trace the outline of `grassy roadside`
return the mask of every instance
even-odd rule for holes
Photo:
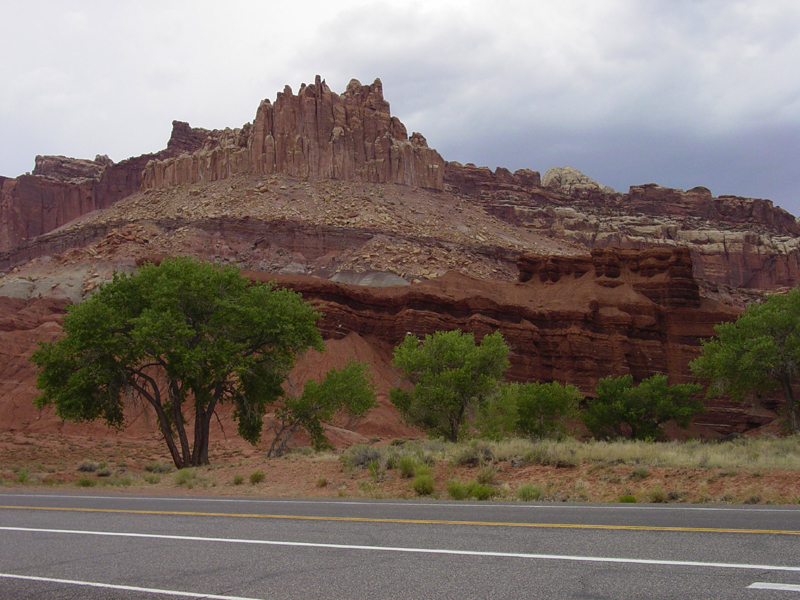
[[[263,451],[234,443],[215,447],[209,467],[177,471],[164,460],[159,440],[92,440],[55,435],[27,435],[0,433],[0,493],[14,489],[68,489],[91,488],[132,493],[201,494],[244,496],[374,498],[415,498],[420,496],[443,499],[528,501],[647,502],[763,504],[800,504],[800,436],[777,439],[744,439],[721,443],[685,442],[653,443],[624,441],[602,442],[505,440],[497,442],[475,441],[453,444],[434,440],[412,441],[397,440],[388,445],[357,445],[339,452],[316,453],[304,447],[280,459],[265,460]]]

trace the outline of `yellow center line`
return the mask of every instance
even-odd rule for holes
[[[718,528],[704,527],[673,527],[661,526],[543,523],[532,523],[419,519],[349,517],[229,513],[117,509],[60,507],[0,506],[0,509],[106,513],[148,515],[178,516],[219,517],[259,519],[275,519],[298,520],[412,524],[510,527],[612,530],[716,533],[759,534],[800,535],[800,531],[788,530]]]

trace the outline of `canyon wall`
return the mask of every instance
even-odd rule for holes
[[[523,255],[519,258],[520,282],[487,282],[451,272],[439,278],[408,286],[376,288],[343,284],[311,277],[246,271],[246,276],[296,290],[319,307],[324,316],[320,326],[327,337],[341,337],[351,332],[374,337],[395,346],[410,332],[420,336],[440,330],[460,329],[481,335],[500,330],[513,350],[510,376],[515,380],[562,381],[578,384],[584,392],[592,392],[599,376],[631,374],[639,381],[656,373],[668,373],[674,382],[691,378],[687,365],[700,351],[700,340],[712,336],[714,324],[735,318],[737,313],[715,302],[701,298],[691,272],[691,259],[686,249],[616,250],[607,249],[576,257]]]

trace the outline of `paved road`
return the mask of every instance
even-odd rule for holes
[[[53,494],[21,494],[0,492],[0,599],[162,600],[168,598],[271,599],[497,599],[540,598],[745,599],[760,600],[800,598],[800,509],[793,507],[740,507],[432,502],[398,502],[172,498]]]

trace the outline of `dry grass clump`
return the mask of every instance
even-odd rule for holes
[[[558,443],[575,450],[575,456],[581,462],[600,462],[620,464],[641,464],[653,467],[716,469],[734,470],[745,468],[752,470],[800,470],[800,435],[782,438],[764,438],[758,439],[744,438],[732,441],[720,442],[691,441],[683,442],[676,441],[660,443],[624,440],[611,442],[597,441],[583,443],[572,440]]]

